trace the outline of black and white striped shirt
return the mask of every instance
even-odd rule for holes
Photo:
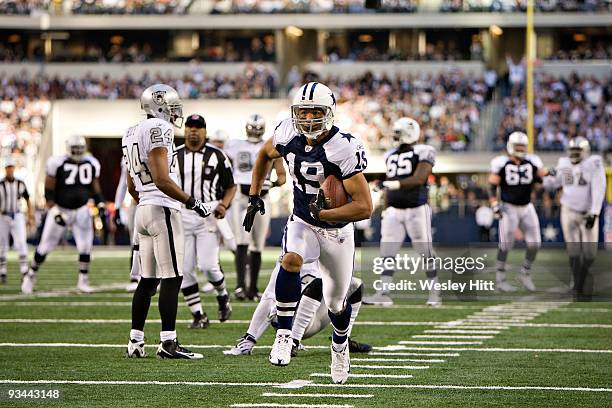
[[[195,198],[205,202],[218,200],[222,199],[225,191],[234,185],[231,163],[221,149],[209,144],[205,144],[200,151],[194,152],[189,151],[184,144],[178,147],[175,153],[177,158],[181,189]]]
[[[29,199],[29,194],[24,182],[17,179],[9,180],[5,178],[0,181],[0,214],[7,215],[12,215],[21,211],[20,202],[21,198]]]

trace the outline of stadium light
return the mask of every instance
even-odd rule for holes
[[[301,37],[303,34],[303,30],[295,26],[287,26],[285,30],[287,34],[296,37]]]
[[[489,28],[490,33],[495,36],[501,36],[503,33],[503,29],[497,25],[493,24],[495,25],[491,25]]]

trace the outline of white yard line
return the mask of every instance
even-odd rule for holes
[[[260,395],[266,397],[297,397],[320,398],[371,398],[375,396],[372,394],[328,394],[306,393],[277,393],[265,392]]]
[[[498,330],[464,330],[458,329],[460,330],[448,329],[437,329],[433,330],[425,330],[422,332],[427,333],[450,334],[498,334],[501,332]]]
[[[229,406],[231,407],[240,408],[260,408],[258,407],[267,408],[265,407],[273,408],[278,407],[285,408],[283,407],[296,408],[354,408],[354,405],[347,405],[325,404],[304,404],[272,403],[237,403]]]
[[[489,329],[502,330],[509,329],[509,326],[503,325],[504,326],[496,325],[474,325],[454,322],[450,322],[444,325],[437,325],[433,328],[440,329],[438,328],[447,329],[483,329],[487,330]]]
[[[473,351],[496,352],[547,352],[570,353],[574,352],[577,353],[594,353],[603,354],[612,353],[612,350],[608,349],[553,349],[531,348],[507,348],[469,347],[413,347],[405,346],[402,350],[411,351]],[[385,355],[401,355],[401,353],[388,353]]]
[[[411,338],[422,338],[426,339],[428,338],[435,339],[437,338],[442,339],[480,339],[484,340],[488,339],[492,339],[495,337],[491,335],[444,335],[433,334],[431,335],[412,335]]]
[[[389,378],[400,379],[413,378],[413,375],[407,375],[409,374],[404,375],[382,374],[359,374],[349,373],[349,378]],[[313,377],[331,377],[331,374],[327,373],[311,373],[310,376]]]
[[[338,388],[342,389],[355,388],[367,389],[374,388],[396,388],[419,389],[444,389],[467,390],[500,390],[521,391],[526,390],[559,391],[598,392],[612,392],[612,388],[578,387],[523,386],[516,386],[496,385],[492,386],[476,385],[437,385],[415,384],[346,384],[314,383],[310,381],[302,381],[301,387],[309,387]],[[152,381],[100,380],[5,380],[0,380],[0,384],[25,384],[58,385],[135,385],[139,386],[146,385],[170,385],[205,386],[246,387],[256,386],[259,387],[283,387],[287,384],[281,383],[261,383],[241,382],[237,383],[227,382],[199,382],[177,381]],[[320,376],[330,377],[330,374],[324,374]]]
[[[368,355],[377,356],[417,356],[438,357],[457,357],[461,355],[458,353],[425,353],[403,352],[379,352],[375,351],[373,352],[369,352]],[[403,346],[400,350],[406,350]]]
[[[358,365],[351,364],[351,368],[372,369],[393,369],[416,370],[421,370],[428,369],[431,367],[427,366],[412,366],[390,365],[366,365],[356,364]]]
[[[404,345],[480,345],[484,342],[478,341],[400,341],[399,344]]]
[[[16,343],[6,342],[4,343],[0,343],[0,347],[31,347],[68,348],[126,348],[125,344],[92,343]],[[192,344],[188,345],[183,345],[187,348],[202,349],[214,349],[223,348],[228,349],[234,346],[232,345],[203,345]],[[310,345],[305,347],[308,349],[329,349],[329,345]],[[258,349],[270,349],[272,345],[267,345],[265,346],[254,346]],[[145,345],[151,348],[158,347],[155,343]]]
[[[374,357],[370,358],[357,358],[351,357],[351,362],[357,361],[362,362],[408,362],[431,363],[442,363],[447,361],[443,359],[421,359],[399,358],[378,358]]]

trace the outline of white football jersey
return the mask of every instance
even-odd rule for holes
[[[178,186],[178,178],[174,164],[174,130],[171,124],[161,119],[149,118],[128,129],[122,140],[122,146],[124,162],[132,179],[139,196],[139,205],[154,205],[177,209],[181,208],[181,204],[160,191],[154,183],[148,166],[148,153],[155,148],[163,147],[167,149],[167,158],[170,171],[170,177]]]
[[[605,170],[601,156],[597,155],[592,155],[577,164],[572,164],[568,157],[561,157],[558,161],[556,168],[557,173],[555,179],[555,186],[563,188],[561,200],[561,204],[575,211],[584,213],[599,214],[601,210],[605,196],[606,184]]]
[[[232,162],[234,181],[236,184],[243,185],[250,185],[251,183],[252,173],[257,155],[264,143],[263,139],[255,144],[246,140],[230,139],[225,145],[223,150]]]

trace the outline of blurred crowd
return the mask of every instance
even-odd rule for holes
[[[392,145],[391,135],[393,122],[400,117],[409,116],[417,120],[420,124],[425,141],[440,150],[462,151],[468,147],[475,134],[481,111],[484,105],[487,88],[482,79],[466,75],[460,72],[448,72],[443,74],[401,75],[391,78],[386,76],[378,77],[370,73],[348,80],[332,77],[322,81],[333,88],[338,100],[338,113],[339,127],[346,128],[360,136],[369,148],[375,151],[385,150]]]
[[[541,150],[554,150],[559,151],[565,149],[569,140],[576,136],[588,137],[593,149],[606,152],[612,144],[612,129],[609,125],[612,121],[612,75],[605,82],[592,77],[574,75],[566,79],[545,75],[537,75],[535,86],[535,107],[534,124],[536,139],[536,149]],[[513,131],[525,129],[527,113],[525,91],[522,85],[514,85],[509,96],[503,98],[503,117],[497,132],[494,144],[495,149],[504,149],[507,135]]]
[[[569,60],[573,61],[584,60],[606,60],[612,58],[612,44],[608,43],[607,45],[600,41],[593,46],[586,44],[581,45],[575,49],[567,50],[561,49],[552,55],[547,59],[554,60]]]
[[[415,53],[411,53],[405,50],[395,49],[390,49],[382,50],[371,44],[364,45],[357,42],[352,45],[349,50],[343,52],[337,47],[333,46],[328,48],[326,55],[326,62],[353,61],[446,61],[473,60],[482,60],[482,48],[481,44],[473,44],[468,51],[463,52],[458,49],[455,42],[451,41],[439,41],[434,44],[430,43],[426,44],[425,49],[423,54]]]
[[[162,77],[145,73],[141,78],[132,78],[128,76],[119,79],[115,79],[108,76],[100,77],[89,75],[78,78],[47,77],[43,74],[31,77],[25,73],[21,75],[9,77],[0,77],[3,88],[0,93],[4,97],[9,93],[31,97],[37,96],[49,99],[138,99],[145,88],[153,84],[162,82],[173,86],[184,99],[203,99],[208,98],[231,99],[253,99],[275,97],[277,92],[277,78],[273,71],[262,65],[248,65],[242,74],[236,76],[206,74],[202,68],[196,64],[190,73],[180,77]]]
[[[407,13],[437,10],[444,12],[520,12],[526,9],[527,0],[444,0],[440,1],[416,0],[381,0],[381,6],[375,10],[365,8],[364,0],[187,0],[12,0],[0,0],[0,14],[17,14],[26,15],[40,12],[84,14],[179,14],[208,12],[214,14],[263,13],[363,13],[367,12],[390,13]],[[610,11],[612,4],[606,0],[538,0],[536,4],[536,9],[543,12],[583,12]]]

